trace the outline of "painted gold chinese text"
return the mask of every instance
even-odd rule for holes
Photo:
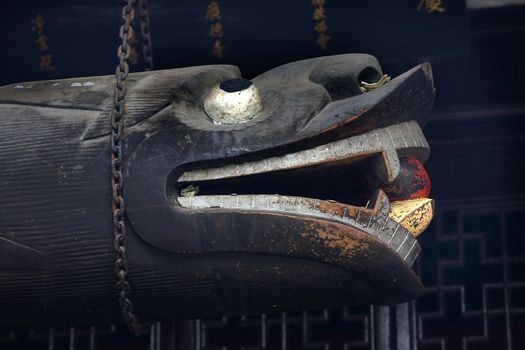
[[[445,11],[445,8],[443,7],[442,0],[421,0],[417,8],[418,11],[425,11],[426,13],[443,12]]]
[[[211,51],[214,56],[218,58],[222,58],[224,48],[221,40],[224,34],[223,31],[223,27],[220,21],[221,17],[219,5],[218,1],[211,1],[208,5],[208,7],[206,15],[206,19],[211,22],[209,31],[208,36],[212,37],[215,40],[212,51]]]
[[[39,60],[39,66],[41,70],[46,71],[52,71],[56,68],[53,62],[53,56],[49,51],[48,41],[48,37],[44,33],[45,20],[41,14],[39,14],[31,20],[32,30],[37,33],[38,36],[36,42],[40,53]]]
[[[318,33],[318,36],[316,42],[323,51],[327,49],[328,42],[331,38],[328,35],[328,29],[326,21],[327,17],[325,13],[325,0],[312,0],[311,2],[314,7],[313,18],[315,22],[314,31]]]

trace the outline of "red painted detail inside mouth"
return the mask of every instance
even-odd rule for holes
[[[413,156],[400,158],[400,171],[398,176],[393,183],[381,186],[391,201],[405,200],[421,198],[428,198],[431,190],[431,182],[428,174],[422,163],[418,159]]]

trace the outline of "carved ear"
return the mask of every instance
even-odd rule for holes
[[[332,100],[337,100],[361,94],[360,83],[364,81],[369,83],[378,81],[382,75],[381,68],[376,58],[372,56],[363,54],[351,54],[347,55],[341,55],[328,57],[322,60],[313,70],[309,77],[311,81],[321,85],[325,88],[330,95]]]

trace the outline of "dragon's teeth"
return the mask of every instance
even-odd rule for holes
[[[399,174],[400,170],[400,161],[395,149],[387,149],[380,154],[375,156],[372,162],[372,167],[374,174],[375,178],[379,180],[380,183],[386,184],[391,183],[396,179]]]
[[[353,213],[357,207],[348,206],[340,203],[309,198],[305,197],[286,196],[274,194],[276,195],[207,195],[191,197],[178,197],[177,200],[182,208],[198,209],[217,208],[227,209],[250,210],[263,211],[286,212],[301,215],[311,216],[333,220],[338,220],[347,223],[355,221],[348,213]],[[344,210],[345,206],[349,208]]]
[[[399,156],[406,152],[411,152],[415,149],[422,149],[429,150],[418,124],[414,120],[379,129],[360,135],[336,141],[309,149],[283,155],[245,163],[227,165],[222,167],[205,169],[198,169],[185,172],[179,177],[178,182],[190,182],[211,180],[245,176],[255,174],[312,166],[320,164],[341,161],[351,162],[360,159],[364,156],[370,156],[375,155],[376,159],[374,167],[377,176],[386,183],[394,180],[399,172]]]

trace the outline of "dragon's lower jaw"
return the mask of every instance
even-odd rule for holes
[[[238,194],[227,192],[204,190],[202,195],[198,195],[198,186],[191,185],[192,190],[176,197],[176,202],[180,207],[192,210],[223,210],[249,212],[274,212],[297,216],[312,217],[317,219],[341,223],[357,228],[378,238],[394,250],[409,264],[413,262],[420,249],[415,238],[426,228],[432,219],[434,204],[430,198],[415,198],[390,201],[385,193],[380,188],[366,206],[355,206],[334,201],[310,198],[300,195],[266,194],[276,192],[264,192],[260,194]],[[367,167],[379,181],[390,182],[397,178],[400,172],[400,157],[414,156],[424,161],[428,155],[428,145],[417,123],[412,121],[394,125],[312,148],[269,158],[205,169],[197,169],[184,172],[178,179],[178,183],[185,187],[189,184],[200,184],[206,187],[206,183],[228,179],[235,183],[235,179],[244,179],[256,174],[268,175],[277,172],[290,174],[296,169],[317,169],[322,166],[335,166],[361,163],[366,159]]]
[[[373,209],[379,205],[374,202],[366,207],[357,207],[330,201],[307,198],[276,195],[209,195],[190,197],[182,197],[178,199],[180,205],[185,208],[198,209],[213,209],[266,212],[265,211],[284,213],[290,215],[313,217],[329,221],[334,221],[359,228],[390,245],[407,263],[411,265],[419,250],[415,238],[426,229],[432,218],[434,205],[432,199],[425,198],[400,201],[389,203],[386,195],[380,190],[380,194],[389,210],[385,212],[380,212]],[[382,221],[382,232],[378,230],[376,225],[370,225],[371,220]],[[411,234],[398,229],[402,227]]]

